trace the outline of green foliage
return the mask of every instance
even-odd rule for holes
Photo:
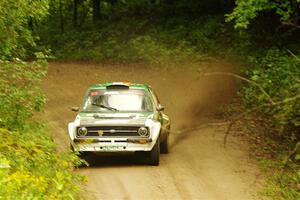
[[[300,180],[299,171],[300,170],[298,158],[300,154],[299,149],[295,151],[287,163],[283,162],[294,148],[295,144],[299,142],[300,138],[300,99],[298,98],[300,94],[300,64],[299,59],[295,55],[291,55],[285,48],[291,48],[294,53],[299,54],[297,47],[299,43],[298,37],[295,37],[293,33],[297,34],[298,20],[300,15],[299,11],[300,1],[296,0],[272,1],[274,0],[236,0],[237,4],[232,13],[226,16],[226,21],[233,21],[236,29],[247,29],[251,23],[255,25],[249,30],[240,32],[242,36],[246,36],[245,40],[241,40],[241,44],[235,43],[236,52],[246,60],[249,64],[244,68],[244,72],[248,78],[260,85],[270,96],[264,95],[258,87],[250,84],[242,86],[241,95],[249,109],[260,107],[259,111],[266,120],[271,120],[273,129],[271,138],[279,138],[281,139],[273,142],[280,146],[277,151],[273,146],[265,145],[272,155],[272,159],[263,158],[269,177],[263,194],[274,199],[300,199],[300,195],[299,184]],[[278,32],[280,23],[286,26],[284,32]],[[270,104],[270,97],[276,106],[261,106],[266,104]],[[280,20],[276,19],[276,15]]]
[[[234,21],[234,27],[237,28],[247,28],[253,19],[257,17],[261,12],[273,12],[280,16],[282,22],[287,22],[293,20],[293,19],[298,17],[300,13],[299,12],[300,1],[298,0],[285,0],[281,1],[267,0],[236,0],[236,6],[233,11],[233,12],[227,15],[227,21]]]
[[[4,198],[7,199],[73,199],[77,196],[80,189],[80,184],[82,181],[82,177],[76,175],[72,172],[73,168],[73,163],[79,159],[74,155],[58,155],[54,144],[50,137],[48,136],[43,127],[37,126],[26,130],[18,131],[10,131],[6,129],[0,128],[0,136],[2,139],[0,146],[0,165],[7,167],[0,167],[0,199]]]
[[[105,62],[142,62],[153,65],[164,66],[199,63],[209,55],[216,57],[237,55],[247,61],[249,65],[243,70],[246,76],[260,85],[271,97],[274,102],[280,102],[293,97],[299,94],[300,64],[296,59],[280,49],[290,43],[293,51],[298,54],[299,39],[293,36],[292,31],[283,34],[279,31],[274,34],[273,29],[281,23],[288,23],[292,28],[298,25],[300,0],[232,0],[228,1],[218,0],[189,1],[142,0],[129,1],[101,0],[100,14],[97,20],[93,20],[94,5],[91,1],[53,0],[38,1],[34,0],[1,0],[0,5],[0,60],[9,60],[14,62],[0,62],[0,128],[0,136],[4,135],[5,141],[0,147],[0,163],[7,163],[11,165],[10,169],[0,169],[0,180],[1,188],[0,195],[7,196],[17,194],[20,199],[28,197],[61,199],[72,198],[78,188],[71,185],[73,181],[75,186],[80,180],[71,173],[71,162],[81,162],[69,156],[59,156],[55,152],[53,143],[43,129],[37,129],[32,117],[34,113],[41,110],[45,99],[38,86],[41,78],[45,76],[46,67],[39,62],[24,63],[16,59],[32,57],[36,51],[40,52],[48,48],[52,49],[56,58],[71,60],[91,60]],[[299,119],[300,107],[299,98],[273,107],[261,107],[261,113],[271,119],[279,134],[287,140],[289,149],[299,138]],[[277,177],[272,177],[270,195],[281,195],[282,199],[298,199],[296,183],[300,181],[298,170],[297,173],[285,173],[279,183]],[[270,102],[269,98],[253,85],[244,85],[241,90],[242,97],[247,105],[251,108]],[[232,12],[225,17],[227,22],[233,22],[236,29],[247,29],[254,22],[259,22],[261,27],[253,26],[252,29],[235,32],[229,25],[224,23],[224,13],[233,8]],[[282,166],[277,159],[274,168]],[[78,1],[77,12],[73,4]],[[44,58],[43,54],[38,54],[37,57]],[[292,169],[298,169],[296,164]],[[24,191],[21,195],[18,191]],[[30,162],[25,162],[25,158]],[[52,165],[54,170],[50,170]]]
[[[296,151],[294,156],[285,163],[286,157],[294,147],[293,146],[299,141],[300,137],[299,133],[300,123],[299,112],[300,114],[300,98],[294,98],[300,95],[300,63],[298,59],[276,48],[266,50],[264,55],[248,56],[249,66],[244,69],[246,76],[257,83],[270,95],[270,98],[264,94],[261,91],[257,86],[251,84],[242,87],[241,92],[242,97],[249,108],[260,107],[259,112],[267,119],[272,121],[273,132],[271,138],[281,138],[280,141],[273,141],[271,146],[267,144],[265,146],[266,153],[272,155],[272,159],[263,158],[264,163],[263,167],[266,169],[266,173],[272,172],[267,180],[266,188],[262,191],[264,195],[277,199],[289,199],[291,200],[300,198],[299,184],[300,180],[299,171],[300,169],[297,158],[299,157],[300,152]],[[270,99],[278,105],[272,106],[262,106],[265,104],[270,104]],[[275,143],[279,146],[276,150],[274,147]],[[284,172],[281,170],[287,168]]]
[[[39,1],[37,0],[1,0],[0,3],[0,61],[1,60],[17,58],[24,58],[27,54],[27,52],[30,48],[36,46],[35,41],[37,38],[32,35],[32,31],[33,25],[41,21],[48,12],[48,0]],[[27,25],[30,23],[33,24],[31,28]]]
[[[222,17],[218,16],[206,16],[191,23],[186,19],[175,21],[173,19],[167,22],[167,28],[158,23],[154,23],[148,20],[139,20],[127,18],[117,21],[110,21],[101,23],[100,28],[87,31],[73,31],[59,35],[44,38],[53,50],[55,57],[60,59],[75,60],[90,60],[106,62],[143,62],[155,65],[164,66],[186,62],[193,62],[197,63],[207,57],[208,51],[217,51],[221,46],[219,42],[213,39],[224,31]],[[55,42],[59,40],[59,45]]]
[[[46,57],[42,52],[34,53],[38,50],[43,50],[43,47],[37,46],[36,42],[40,38],[32,33],[34,29],[48,13],[48,0],[39,1],[35,0],[1,0],[0,3],[0,136],[2,140],[0,144],[0,199],[71,199],[78,198],[78,194],[82,181],[82,177],[73,173],[73,164],[80,164],[81,162],[75,155],[69,154],[58,154],[53,141],[49,136],[43,125],[37,122],[33,118],[37,111],[41,111],[46,100],[39,87],[41,79],[46,75],[47,69]],[[37,61],[27,63],[20,60],[29,57],[37,58]]]
[[[279,102],[289,98],[292,98],[300,94],[300,85],[299,81],[300,73],[300,61],[292,57],[291,57],[277,49],[270,49],[264,56],[257,58],[250,57],[252,67],[245,70],[250,79],[261,85],[270,96],[274,102]],[[275,124],[280,132],[285,134],[287,137],[298,133],[291,131],[294,130],[295,132],[300,125],[299,112],[300,114],[300,99],[295,99],[295,100],[280,104],[271,108],[269,107],[262,107],[260,110],[272,117]],[[246,102],[252,105],[261,105],[269,102],[269,98],[265,95],[255,86],[248,86],[243,88],[243,95]],[[292,130],[291,127],[295,127]]]
[[[39,58],[37,62],[26,63],[16,59],[14,62],[2,61],[0,64],[0,136],[3,140],[0,144],[0,199],[74,199],[78,194],[82,177],[73,173],[73,163],[80,164],[81,161],[74,155],[70,154],[57,154],[55,145],[53,141],[49,136],[43,124],[37,122],[32,118],[36,112],[41,111],[46,99],[40,90],[39,85],[41,79],[46,75],[47,69],[47,64],[43,59],[43,54],[39,53],[35,55]]]
[[[47,68],[47,64],[42,60],[38,60],[40,61],[30,63],[30,64],[20,61],[10,62],[4,62],[4,61],[0,63],[0,106],[0,119],[1,123],[10,129],[22,128],[26,124],[27,120],[31,118],[36,111],[40,111],[45,102],[45,97],[41,92],[39,88],[39,83],[42,77],[46,76]]]
[[[300,178],[300,167],[296,163],[291,160],[287,163],[285,163],[286,159],[286,155],[290,153],[284,149],[290,144],[283,142],[279,145],[278,142],[274,141],[273,142],[280,147],[273,148],[275,147],[264,148],[264,154],[272,155],[273,159],[267,159],[263,157],[259,157],[261,168],[267,176],[265,186],[261,191],[261,195],[266,196],[272,199],[285,200],[291,200],[300,199],[300,190],[299,186]],[[273,140],[270,138],[268,138],[268,141]],[[300,161],[296,159],[295,161]]]

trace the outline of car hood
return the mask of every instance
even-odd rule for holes
[[[77,118],[80,122],[80,126],[87,126],[108,125],[116,125],[120,126],[125,125],[145,125],[146,120],[149,119],[153,119],[153,114],[152,112],[148,112],[146,113],[79,113],[77,117]]]

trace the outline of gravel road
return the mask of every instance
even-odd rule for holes
[[[237,200],[259,199],[255,196],[258,187],[256,178],[259,173],[254,161],[249,158],[247,144],[237,138],[231,137],[226,149],[222,145],[225,127],[221,126],[207,126],[207,122],[216,121],[216,112],[219,107],[229,102],[236,92],[236,84],[230,77],[201,77],[197,71],[189,69],[184,70],[179,68],[167,69],[152,68],[141,65],[100,65],[88,63],[49,63],[49,73],[43,83],[43,88],[48,98],[45,114],[60,151],[66,150],[68,146],[67,123],[73,120],[76,114],[70,111],[70,107],[79,105],[86,90],[90,84],[111,81],[127,81],[150,84],[158,94],[161,102],[166,108],[166,112],[172,120],[172,130],[181,130],[202,125],[201,129],[193,130],[188,132],[171,134],[171,149],[169,155],[162,155],[160,166],[156,167],[145,165],[141,158],[132,156],[110,156],[94,158],[93,166],[80,169],[79,173],[87,176],[88,180],[84,195],[89,199],[141,199],[145,200],[168,199]],[[222,71],[230,69],[226,65],[218,64],[206,64],[204,68]]]

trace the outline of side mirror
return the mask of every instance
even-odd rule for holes
[[[161,105],[159,104],[157,108],[157,111],[164,111],[166,109]]]
[[[78,112],[79,111],[79,107],[72,107],[71,110],[75,112]]]

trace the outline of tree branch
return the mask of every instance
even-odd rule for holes
[[[227,141],[227,139],[230,133],[232,126],[238,121],[247,115],[255,111],[256,111],[261,108],[261,106],[257,106],[259,107],[256,107],[252,109],[242,113],[233,119],[229,121],[229,123],[226,130],[223,141],[223,146],[226,147]]]
[[[222,75],[229,76],[242,80],[251,84],[254,85],[259,88],[262,93],[267,97],[269,102],[272,104],[274,103],[274,102],[268,93],[264,90],[262,86],[254,81],[251,80],[241,76],[234,73],[226,72],[213,72],[209,73],[205,73],[204,76],[209,76]]]
[[[295,19],[296,22],[291,22],[292,21],[288,22],[282,22],[276,29],[276,31],[278,31],[283,28],[286,27],[290,27],[300,29],[300,26],[296,23],[298,21],[296,20]]]
[[[300,29],[300,26],[298,24],[291,22],[282,22],[282,25],[287,26],[288,26]]]
[[[288,53],[290,53],[296,60],[300,62],[300,58],[297,57],[293,52],[288,49],[287,48]]]
[[[282,179],[283,176],[286,169],[287,169],[289,161],[294,157],[292,156],[295,156],[300,147],[300,141],[298,141],[295,145],[293,149],[289,154],[284,161],[284,164],[281,170],[280,180],[281,179]]]
[[[300,79],[294,76],[291,77],[297,82],[300,83]]]
[[[267,92],[263,89],[261,85],[251,80],[236,74],[228,72],[213,72],[209,73],[205,73],[204,76],[222,75],[229,76],[239,79],[254,85],[259,88],[262,93],[268,98],[269,102],[269,103],[262,104],[247,111],[242,113],[233,119],[228,122],[228,126],[226,131],[225,134],[223,142],[224,147],[226,147],[227,139],[229,135],[233,125],[238,121],[243,118],[247,115],[260,109],[264,107],[272,107],[276,106],[290,102],[300,99],[300,94],[297,95],[289,98],[284,99],[281,101],[276,101],[278,102],[273,101],[273,100]],[[289,52],[293,55],[300,61],[300,59],[297,57],[291,52]]]
[[[290,102],[294,101],[298,99],[300,99],[300,94],[297,95],[293,97],[287,98],[281,101],[279,101],[272,103],[261,104],[261,105],[247,111],[242,113],[230,121],[228,125],[227,130],[226,130],[223,142],[224,147],[226,147],[227,139],[230,133],[232,126],[238,121],[247,115],[260,109],[264,107],[272,107],[276,106]]]

